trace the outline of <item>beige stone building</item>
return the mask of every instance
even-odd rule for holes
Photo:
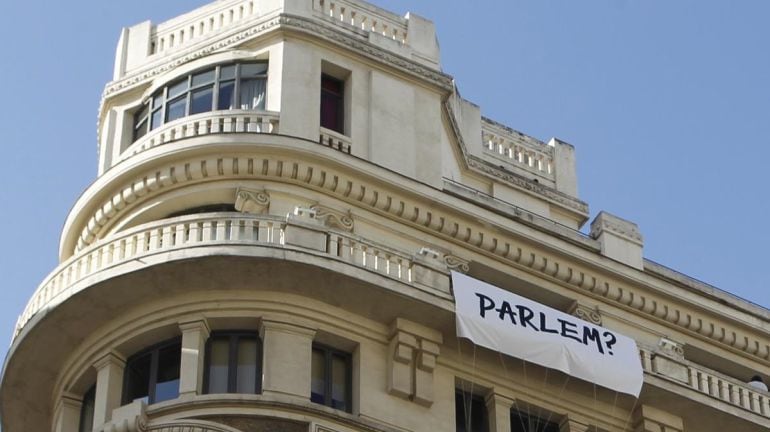
[[[555,138],[545,143],[481,116],[479,107],[459,97],[451,76],[443,72],[433,23],[411,13],[403,17],[358,0],[220,0],[163,23],[144,22],[121,31],[112,81],[105,88],[99,111],[99,176],[74,205],[62,231],[59,266],[39,285],[19,319],[0,387],[2,431],[91,431],[236,432],[275,431],[343,432],[450,431],[543,432],[751,432],[770,430],[770,394],[746,382],[754,375],[770,379],[770,312],[644,259],[642,236],[634,223],[603,212],[590,223],[590,236],[578,231],[588,220],[588,205],[578,198],[574,147]],[[637,398],[458,339],[450,271],[457,271],[635,339],[645,382]]]

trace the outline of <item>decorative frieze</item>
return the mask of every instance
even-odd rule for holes
[[[444,341],[441,333],[413,322],[398,317],[391,325],[391,335],[387,363],[387,388],[389,393],[395,396],[410,400],[420,405],[429,406],[433,404],[433,373],[436,366],[436,359],[440,351],[440,344]]]

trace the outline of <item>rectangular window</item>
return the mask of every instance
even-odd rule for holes
[[[458,389],[455,394],[456,428],[456,432],[488,432],[488,424],[486,404],[483,397],[467,392],[462,391]]]
[[[123,405],[138,399],[143,399],[150,404],[176,398],[179,393],[179,385],[181,354],[181,342],[178,338],[161,344],[134,355],[127,361],[124,374]]]
[[[253,394],[261,392],[261,341],[253,332],[218,332],[211,335],[207,343],[206,370],[204,378],[204,392],[209,394],[224,393],[232,393]]]
[[[352,412],[352,363],[350,354],[319,344],[313,344],[311,363],[311,401],[343,411]]]
[[[522,411],[515,410],[511,410],[510,416],[511,432],[558,432],[560,431],[558,423],[549,421]]]
[[[344,82],[328,75],[322,73],[321,82],[321,95],[320,122],[321,126],[344,135]]]

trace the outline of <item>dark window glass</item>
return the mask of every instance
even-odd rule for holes
[[[213,87],[209,86],[204,88],[193,91],[191,95],[192,101],[191,99],[190,115],[204,112],[211,111],[213,102]]]
[[[221,82],[219,88],[218,101],[218,105],[217,109],[222,110],[228,109],[232,109],[234,104],[233,97],[234,93],[235,81]]]
[[[186,92],[188,88],[188,82],[186,78],[179,82],[168,87],[168,98],[173,99],[178,96]]]
[[[234,79],[236,75],[235,69],[236,69],[235,65],[232,65],[228,66],[222,66],[220,69],[220,80],[223,80]]]
[[[187,102],[186,97],[183,97],[172,101],[167,105],[166,118],[166,122],[170,122],[177,119],[181,118],[185,116],[186,106]]]
[[[352,387],[351,383],[352,377],[351,358],[350,354],[322,345],[314,344],[311,361],[311,401],[348,412],[352,412]]]
[[[151,120],[151,124],[150,129],[154,129],[161,125],[162,123],[162,108],[159,108],[154,111],[153,112]]]
[[[78,432],[91,432],[93,427],[94,412],[95,404],[95,397],[96,387],[94,384],[84,395],[81,408]]]
[[[149,107],[146,103],[134,116],[134,140],[139,139],[147,133],[147,126]]]
[[[239,393],[252,394],[261,392],[261,344],[259,338],[252,332],[219,332],[212,335],[207,342],[207,362],[204,388],[206,393],[212,394],[217,393]]]
[[[143,399],[150,404],[178,397],[181,354],[181,342],[177,339],[156,346],[131,357],[127,362],[124,377],[124,386],[123,403],[127,404],[137,399]]]
[[[459,390],[457,390],[455,394],[456,428],[456,432],[488,432],[488,427],[486,405],[483,398],[481,396]]]
[[[321,84],[321,117],[320,121],[322,127],[344,134],[344,82],[327,75],[322,75]]]
[[[192,76],[192,87],[196,87],[204,84],[213,83],[215,76],[215,70],[213,69],[211,70],[196,74]]]
[[[182,216],[187,215],[207,213],[218,212],[236,212],[234,204],[227,204],[223,203],[221,204],[213,204],[194,207],[182,210],[172,213],[167,216],[168,218]]]
[[[161,88],[161,92],[153,97],[152,104],[152,108],[155,109],[162,107],[162,106],[164,99],[164,95],[162,90]]]
[[[526,413],[521,411],[511,410],[511,432],[559,432],[559,427],[558,423],[549,421]]]

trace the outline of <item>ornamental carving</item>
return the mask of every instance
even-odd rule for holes
[[[601,326],[602,324],[602,319],[601,315],[597,309],[589,307],[585,305],[575,302],[572,306],[570,312],[573,316],[596,325]]]
[[[239,188],[236,193],[235,209],[243,213],[258,214],[267,214],[269,209],[270,199],[270,195],[265,191],[259,191],[241,188]]]
[[[469,261],[460,258],[456,256],[447,254],[448,255],[444,255],[443,260],[445,264],[450,270],[454,270],[459,272],[466,273],[469,271]]]
[[[352,232],[354,227],[354,221],[349,211],[345,212],[338,211],[321,205],[316,204],[309,208],[314,211],[316,220],[323,222],[326,226],[350,232]]]

